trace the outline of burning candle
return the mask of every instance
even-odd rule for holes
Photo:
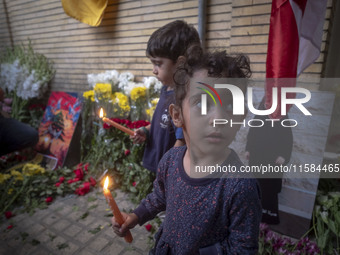
[[[109,179],[110,178],[106,177],[103,188],[104,195],[109,205],[117,223],[120,225],[121,225],[125,222],[124,221],[123,217],[111,193],[108,188],[109,183]],[[130,231],[128,229],[128,231],[124,238],[125,238],[126,242],[131,243],[133,239],[133,238]]]
[[[105,117],[104,116],[103,110],[101,107],[100,112],[100,119],[101,117],[103,121],[108,124],[128,134],[132,136],[134,135],[134,131],[130,129],[126,128],[126,127],[121,125],[116,122],[109,119]]]

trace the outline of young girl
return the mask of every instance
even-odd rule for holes
[[[201,113],[202,108],[201,97],[204,92],[202,83],[206,84],[211,81],[206,77],[214,77],[214,84],[220,84],[218,77],[225,77],[246,78],[250,72],[248,59],[244,57],[230,57],[224,51],[220,52],[203,54],[199,48],[189,50],[185,66],[176,72],[175,79],[177,84],[175,89],[176,105],[171,105],[170,110],[174,123],[178,127],[182,127],[187,146],[173,148],[164,155],[159,164],[153,192],[148,195],[132,213],[123,215],[126,221],[122,226],[118,225],[113,216],[112,221],[114,232],[119,236],[124,236],[127,230],[132,228],[137,224],[141,225],[152,219],[160,212],[166,210],[166,215],[164,221],[155,237],[156,241],[154,249],[149,254],[257,254],[259,227],[261,216],[261,209],[258,185],[255,179],[234,177],[228,178],[229,174],[217,173],[213,174],[196,171],[198,166],[207,166],[211,165],[228,166],[238,169],[243,165],[236,153],[228,147],[234,138],[239,128],[235,126],[221,125],[214,127],[213,119],[231,118],[235,121],[241,121],[245,116],[232,116],[232,101],[226,89],[217,91],[222,98],[223,108],[207,99],[206,114]]]

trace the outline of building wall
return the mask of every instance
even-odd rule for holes
[[[136,75],[136,80],[140,80],[145,76],[150,76],[152,67],[145,55],[146,44],[151,33],[164,24],[177,19],[183,19],[197,27],[198,19],[198,0],[179,1],[173,0],[144,0],[140,1],[128,0],[110,0],[104,15],[103,21],[99,27],[91,27],[76,20],[66,15],[59,0],[3,0],[0,6],[0,34],[0,49],[11,45],[11,40],[16,44],[28,44],[28,38],[32,41],[33,49],[52,60],[57,71],[52,84],[52,90],[72,91],[81,92],[88,89],[87,80],[87,73],[98,73],[107,70],[129,71]],[[249,55],[252,63],[253,77],[264,77],[271,2],[270,0],[207,0],[206,39],[206,47],[211,50],[216,49],[225,49],[229,52],[241,52]],[[321,55],[317,61],[304,72],[301,76],[320,77],[325,56],[325,43],[323,43]],[[328,9],[324,29],[324,40],[326,40],[330,11]]]

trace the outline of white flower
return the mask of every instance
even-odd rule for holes
[[[134,75],[130,72],[122,72],[119,76],[119,81],[123,80],[134,81]]]
[[[145,77],[143,78],[143,82],[145,85],[148,90],[151,86],[154,86],[157,81],[158,81],[156,77],[151,76],[149,77]]]

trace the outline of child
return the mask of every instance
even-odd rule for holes
[[[143,158],[143,166],[152,172],[156,172],[158,164],[161,158],[171,147],[183,145],[183,135],[182,130],[173,126],[171,120],[169,113],[169,105],[174,102],[174,83],[173,76],[177,66],[180,64],[187,49],[192,44],[201,44],[197,30],[192,26],[183,21],[178,20],[173,22],[169,23],[155,31],[151,36],[147,45],[146,54],[153,64],[153,73],[164,85],[161,90],[160,99],[157,105],[150,125],[136,130],[135,135],[131,137],[135,143],[141,143],[146,141],[146,145]]]
[[[195,175],[192,170],[195,166],[219,162],[221,166],[232,166],[240,170],[242,164],[235,152],[228,148],[240,127],[235,126],[231,127],[225,126],[213,127],[212,122],[213,118],[232,118],[236,121],[241,121],[245,116],[231,116],[229,95],[218,90],[225,108],[208,101],[206,115],[201,114],[201,99],[202,92],[196,81],[206,81],[207,77],[232,77],[245,78],[250,73],[248,60],[244,57],[231,57],[222,52],[204,54],[199,51],[189,53],[186,66],[176,73],[175,80],[179,83],[176,87],[176,105],[171,105],[170,109],[173,120],[177,127],[182,127],[187,146],[174,147],[165,154],[159,164],[153,192],[148,195],[132,213],[123,215],[126,221],[121,227],[116,222],[113,216],[112,221],[114,231],[117,235],[122,236],[137,224],[141,225],[152,219],[161,211],[166,210],[166,216],[156,236],[155,248],[149,254],[257,254],[259,229],[261,210],[259,191],[256,179],[244,178],[222,178],[220,173],[207,176],[207,172]],[[216,84],[221,80],[215,78]]]

